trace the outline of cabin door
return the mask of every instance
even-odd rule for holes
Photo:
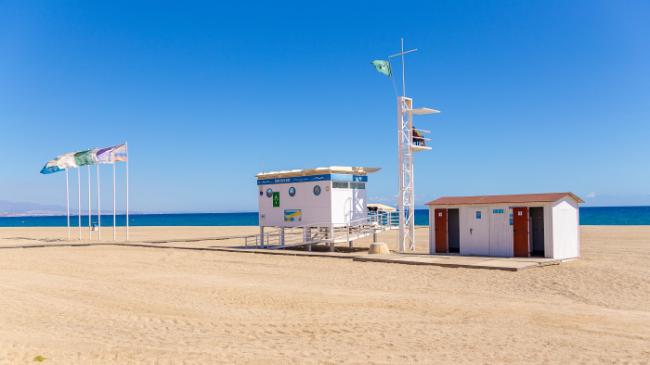
[[[514,243],[513,252],[515,257],[529,257],[529,222],[528,207],[517,207],[513,209],[513,219]]]
[[[435,241],[436,253],[448,253],[448,213],[447,209],[434,209],[435,219]]]

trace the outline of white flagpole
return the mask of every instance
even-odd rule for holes
[[[68,240],[72,239],[71,238],[70,216],[70,212],[69,191],[69,173],[67,168],[65,169],[66,177],[66,202],[67,222],[67,230]]]
[[[113,161],[113,213],[113,239],[115,242],[116,238],[116,186],[115,181],[116,183],[116,176],[115,178],[116,172],[115,161]]]
[[[81,214],[81,200],[80,175],[80,167],[77,167],[78,187],[78,220],[79,236],[79,240],[83,239],[82,238]]]
[[[97,207],[98,229],[98,240],[101,240],[101,210],[100,189],[100,175],[99,164],[97,164],[96,167],[96,171],[97,199]]]
[[[88,188],[88,221],[89,235],[89,239],[92,240],[92,210],[91,189],[91,169],[90,165],[87,165]]]
[[[128,142],[125,142],[126,156],[126,166],[125,164],[126,169],[125,173],[126,173],[126,225],[126,241],[130,240],[129,239],[129,159],[130,157],[128,151]]]

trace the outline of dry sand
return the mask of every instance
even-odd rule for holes
[[[650,363],[650,227],[582,227],[583,258],[574,262],[519,272],[509,272],[357,262],[330,258],[280,256],[116,246],[0,249],[0,364],[29,364],[40,354],[46,364],[145,363],[149,364],[216,363],[469,363],[584,363]],[[229,227],[134,228],[134,240],[153,240],[168,237],[190,238],[255,233],[255,228]],[[0,246],[35,243],[62,235],[62,229],[21,229],[0,229]],[[417,231],[422,246],[426,245],[426,228]],[[239,244],[234,240],[199,244]]]

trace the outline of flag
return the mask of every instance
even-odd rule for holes
[[[57,163],[56,159],[47,162],[40,172],[42,174],[49,174],[57,172],[64,170],[58,166]]]
[[[64,169],[71,168],[75,168],[79,166],[76,163],[75,157],[75,153],[67,153],[57,157],[57,164],[60,168]]]
[[[40,172],[43,174],[49,174],[65,170],[65,169],[77,167],[75,159],[75,153],[67,153],[57,157],[54,159],[47,162]]]
[[[74,159],[77,166],[82,166],[95,164],[94,151],[92,150],[87,150],[85,151],[81,151],[74,154]]]
[[[385,60],[373,60],[372,63],[378,72],[379,72],[389,77],[392,75],[391,69],[390,62]]]
[[[95,154],[95,159],[97,163],[102,164],[108,164],[113,163],[111,151],[112,151],[114,147],[105,147],[107,148],[102,148],[97,150]]]
[[[111,164],[117,162],[123,162],[127,161],[127,149],[125,144],[118,145],[96,150],[95,157],[95,162],[102,164]]]
[[[126,162],[128,159],[128,153],[126,144],[122,144],[117,146],[113,149],[113,157],[114,161],[119,162]]]

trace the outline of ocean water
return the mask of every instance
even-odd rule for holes
[[[243,212],[241,213],[202,213],[180,214],[144,214],[130,215],[128,223],[132,226],[256,226],[258,222],[258,212]],[[636,207],[580,207],[580,225],[650,225],[650,206],[640,206]],[[36,217],[0,217],[0,227],[58,227],[66,226],[66,216],[38,216]],[[416,225],[428,225],[428,209],[416,210],[415,219]],[[103,226],[112,226],[112,215],[102,215],[101,221]],[[125,215],[118,215],[116,221],[118,226],[125,226]],[[73,226],[78,224],[77,217],[73,216],[70,221]],[[87,216],[82,217],[82,226],[88,226]],[[97,224],[97,216],[92,216],[92,223]]]

